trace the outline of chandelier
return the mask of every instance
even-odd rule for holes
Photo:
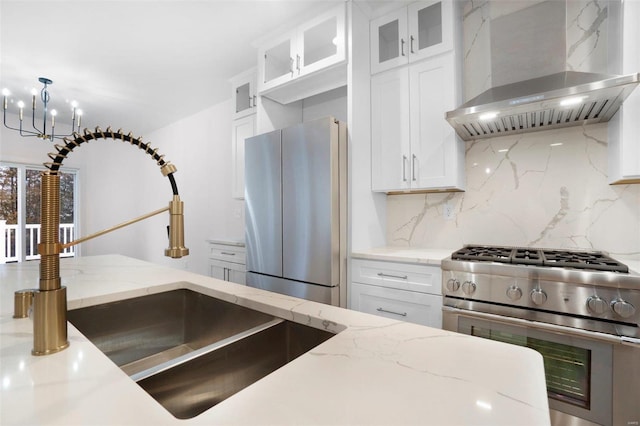
[[[50,99],[50,95],[46,87],[54,82],[46,77],[40,77],[38,81],[44,85],[40,92],[40,97],[42,104],[42,121],[39,127],[36,124],[36,99],[37,91],[34,87],[31,92],[32,98],[32,106],[31,129],[26,129],[23,127],[24,117],[24,110],[25,104],[21,100],[17,102],[19,121],[19,127],[7,125],[7,119],[8,99],[11,93],[7,88],[2,90],[3,100],[3,118],[4,126],[11,130],[19,131],[20,135],[24,137],[37,137],[43,140],[53,141],[55,139],[62,139],[73,135],[74,131],[80,132],[82,114],[82,110],[78,109],[76,101],[71,102],[72,112],[72,116],[71,131],[67,134],[59,135],[55,134],[57,111],[54,109],[48,110],[48,106]]]

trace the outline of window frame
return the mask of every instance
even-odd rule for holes
[[[16,232],[16,254],[18,263],[33,260],[38,260],[39,256],[27,259],[27,246],[25,238],[27,234],[26,211],[26,186],[27,170],[32,170],[40,172],[48,170],[42,165],[5,161],[0,161],[0,167],[17,168],[18,192],[18,203],[17,210],[18,228]],[[74,239],[77,239],[80,223],[80,170],[76,168],[65,168],[62,173],[74,175],[73,196],[73,213]],[[81,255],[79,245],[73,247],[71,256],[77,257]],[[6,252],[5,257],[0,259],[0,264],[5,263],[6,259]],[[4,240],[5,236],[0,236]],[[70,257],[62,255],[60,257]]]

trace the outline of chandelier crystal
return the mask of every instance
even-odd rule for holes
[[[57,111],[54,109],[48,110],[48,106],[50,99],[50,94],[46,88],[54,82],[46,77],[40,77],[38,81],[44,85],[40,92],[40,99],[42,103],[42,121],[39,127],[36,124],[36,101],[37,91],[34,87],[31,92],[32,98],[32,114],[31,125],[32,129],[26,129],[23,127],[24,117],[24,110],[25,104],[21,100],[17,102],[19,121],[18,127],[10,126],[7,122],[8,99],[11,94],[7,88],[2,90],[3,100],[3,123],[6,128],[17,131],[24,137],[37,137],[43,140],[53,141],[55,139],[62,139],[73,135],[74,131],[80,132],[82,114],[82,110],[77,108],[77,102],[73,101],[71,104],[72,110],[72,116],[71,131],[67,134],[59,135],[55,134]]]

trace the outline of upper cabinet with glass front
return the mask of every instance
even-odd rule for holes
[[[295,28],[291,31],[273,39],[259,48],[258,56],[259,72],[258,90],[261,95],[267,95],[276,92],[274,89],[293,81],[327,69],[339,64],[346,63],[346,49],[345,4],[340,5]],[[284,103],[278,94],[274,94],[275,100]],[[346,84],[346,80],[338,85],[331,88]],[[327,83],[323,81],[320,85]]]
[[[237,119],[256,112],[257,101],[256,90],[256,70],[255,67],[247,71],[232,78],[231,80],[232,90],[233,118]]]
[[[371,73],[375,74],[399,66],[445,52],[453,49],[454,16],[452,0],[441,0],[415,3],[371,21],[370,28],[371,50]]]

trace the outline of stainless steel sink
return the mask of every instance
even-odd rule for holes
[[[68,320],[146,391],[177,418],[186,419],[197,415],[277,369],[331,337],[332,333],[291,322],[186,289],[182,289],[68,311]]]

